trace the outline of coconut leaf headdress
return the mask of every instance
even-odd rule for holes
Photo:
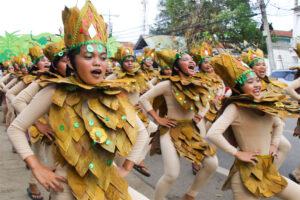
[[[103,52],[103,47],[106,47],[107,39],[107,25],[104,21],[102,16],[98,14],[95,8],[90,1],[86,1],[84,6],[80,11],[78,7],[68,8],[66,6],[62,13],[62,17],[64,26],[64,41],[67,48],[69,50],[86,45],[87,45],[87,51],[92,53],[95,49],[99,52]],[[90,44],[98,44],[96,49]]]
[[[166,69],[164,68],[168,68],[172,69],[173,64],[175,60],[177,54],[178,53],[170,49],[163,49],[159,51],[156,51],[156,57],[155,59],[157,63],[158,63],[162,70]]]
[[[8,67],[13,66],[11,61],[9,60],[4,60],[6,61],[2,61],[4,62],[2,63],[5,69],[6,68],[7,70]]]
[[[34,46],[30,48],[29,49],[29,56],[30,56],[33,63],[33,64],[37,64],[36,63],[39,59],[44,57],[44,53],[42,48],[40,46],[39,47],[37,43],[30,41],[30,43]]]
[[[221,54],[219,58],[219,56],[212,59],[212,64],[215,71],[231,88],[234,88],[237,83],[238,83],[242,86],[244,85],[248,78],[246,75],[249,72],[251,77],[254,77],[255,72],[248,66],[243,62],[234,57],[227,52],[225,53],[227,54]]]
[[[30,67],[31,62],[29,57],[30,56],[21,54],[17,57],[15,57],[15,61],[20,67],[23,66],[28,67],[26,68]]]
[[[260,61],[264,61],[264,55],[262,50],[260,49],[258,49],[255,51],[250,48],[249,47],[248,53],[244,52],[242,52],[242,58],[243,62],[247,63],[251,68],[255,65],[255,63],[259,62]]]
[[[113,57],[110,59],[112,59],[118,62],[122,65],[124,60],[127,58],[125,57],[133,57],[135,58],[134,52],[133,49],[132,49],[128,47],[118,47],[117,51]]]
[[[58,57],[62,57],[64,55],[65,49],[65,45],[63,40],[59,41],[61,42],[54,42],[47,45],[46,46],[44,49],[45,56],[52,62],[54,61],[55,57],[60,56]]]
[[[146,59],[150,59],[154,60],[155,58],[155,49],[150,49],[149,47],[145,47],[147,48],[144,48],[143,56],[143,60]]]
[[[190,50],[190,54],[196,62],[196,64],[197,62],[200,66],[201,64],[205,59],[205,58],[209,58],[211,61],[211,59],[213,55],[212,47],[210,46],[205,42],[203,42],[201,46],[196,46],[191,48]]]

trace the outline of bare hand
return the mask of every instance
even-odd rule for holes
[[[171,128],[176,126],[176,122],[175,124],[174,119],[171,119],[158,117],[156,120],[157,123],[161,125],[166,127]]]
[[[35,122],[35,124],[36,128],[48,138],[51,140],[49,141],[53,141],[54,135],[54,133],[51,126],[49,124],[45,124],[39,121]]]
[[[258,152],[249,152],[237,151],[237,153],[235,155],[236,158],[242,161],[251,163],[255,166],[258,161],[257,157],[255,157],[260,155],[260,153]]]
[[[45,167],[41,165],[38,165],[32,169],[32,172],[33,174],[41,185],[49,192],[51,187],[57,194],[58,190],[58,189],[63,192],[65,190],[59,181],[61,181],[67,183],[67,179],[53,172],[55,169],[55,167],[49,168]]]
[[[272,156],[277,158],[278,160],[278,156],[277,149],[278,147],[272,144],[270,146],[269,154],[272,155]]]
[[[143,110],[143,108],[141,104],[139,103],[135,105],[135,109],[139,112],[142,112]]]
[[[197,114],[195,114],[193,118],[193,121],[197,124],[203,117],[201,115]]]

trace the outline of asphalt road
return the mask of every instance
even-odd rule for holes
[[[219,150],[217,150],[217,154],[219,161],[219,166],[224,169],[218,169],[218,172],[214,174],[214,175],[210,181],[200,192],[197,199],[206,200],[232,200],[232,195],[230,190],[224,191],[220,190],[226,178],[223,172],[230,169],[233,162],[234,158]],[[299,157],[300,150],[299,139],[291,135],[296,124],[296,119],[286,119],[286,125],[284,129],[284,134],[289,141],[292,145],[292,148],[286,159],[284,163],[279,170],[282,175],[288,177],[288,173],[295,169],[300,161],[300,155]],[[181,199],[182,195],[187,191],[192,182],[194,177],[191,170],[191,163],[182,158],[181,159],[181,173],[168,195],[169,200],[177,200]],[[148,155],[145,161],[148,168],[151,172],[151,177],[144,177],[143,175],[139,175],[145,182],[154,187],[156,183],[163,174],[163,167],[162,160],[160,155],[156,155],[151,157]],[[270,198],[274,200],[278,198]]]

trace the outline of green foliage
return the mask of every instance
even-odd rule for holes
[[[107,44],[107,50],[108,54],[107,57],[109,58],[114,55],[117,51],[117,48],[121,46],[121,43],[117,42],[116,41],[116,37],[110,37],[109,39],[108,37]]]
[[[34,36],[31,34],[22,34],[24,35],[16,34],[20,31],[16,31],[11,33],[5,32],[5,36],[0,36],[0,62],[4,62],[2,61],[9,59],[13,56],[18,56],[20,53],[24,54],[28,54],[28,49],[33,46],[28,42],[30,41],[34,41],[38,43],[41,47],[45,47],[48,41],[58,42],[61,38],[62,37],[55,36],[49,33],[44,33]]]
[[[247,40],[249,43],[254,44],[263,49],[265,49],[264,39],[261,32],[258,28],[258,24],[252,17],[257,13],[250,3],[250,0],[181,0],[160,0],[160,12],[153,27],[152,26],[149,33],[156,34],[161,34],[185,36],[189,46],[200,44],[204,40],[217,40],[218,42],[235,44],[239,47],[243,47],[243,40]]]

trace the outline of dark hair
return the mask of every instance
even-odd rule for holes
[[[75,72],[76,70],[75,56],[79,54],[77,53],[80,52],[80,47],[78,47],[73,49],[69,51],[68,50],[67,56],[69,59],[72,66]]]
[[[59,62],[62,57],[66,56],[65,52],[62,56],[55,56],[54,60],[51,63],[49,71],[53,73],[56,73],[61,75],[63,75],[59,73],[56,69]],[[66,77],[70,76],[72,71],[72,70],[67,64],[66,69]]]
[[[179,70],[181,70],[180,65],[179,67],[179,62],[180,58],[176,58],[175,62],[173,63],[172,72],[172,76],[179,75],[178,69]],[[175,66],[176,67],[178,70],[175,70]]]

